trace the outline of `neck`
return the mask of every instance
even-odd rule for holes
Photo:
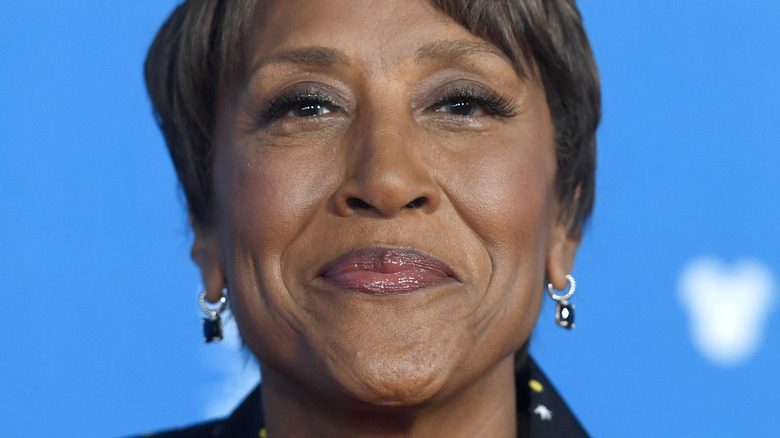
[[[413,438],[418,437],[486,437],[508,438],[517,436],[516,404],[513,357],[509,356],[475,381],[443,400],[419,406],[394,408],[370,406],[348,401],[335,401],[338,397],[329,398],[308,390],[266,367],[262,369],[263,383],[262,387],[267,431],[270,438],[281,437],[336,436],[348,438],[393,437]]]

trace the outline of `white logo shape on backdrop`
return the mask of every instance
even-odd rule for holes
[[[689,313],[691,334],[694,345],[705,358],[718,365],[725,366],[737,365],[749,359],[758,349],[763,338],[765,322],[776,303],[777,285],[768,267],[759,261],[753,260],[744,260],[732,265],[727,265],[716,259],[703,257],[694,260],[687,265],[681,274],[679,284],[679,297],[682,305]]]

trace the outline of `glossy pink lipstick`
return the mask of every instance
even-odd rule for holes
[[[338,288],[361,293],[381,296],[408,293],[456,280],[453,270],[443,261],[413,249],[399,248],[368,247],[352,251],[340,256],[324,265],[320,271],[319,276]]]

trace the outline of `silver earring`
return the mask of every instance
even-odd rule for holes
[[[572,275],[567,274],[566,278],[569,283],[569,289],[567,293],[563,295],[557,295],[551,282],[548,282],[547,287],[548,293],[556,302],[556,324],[567,329],[572,329],[575,327],[574,322],[574,310],[575,306],[567,301],[574,293],[576,289],[576,282]]]
[[[209,308],[206,304],[205,298],[207,293],[205,290],[199,295],[199,304],[204,313],[209,317],[200,319],[203,325],[204,340],[207,344],[214,341],[221,341],[223,337],[221,320],[220,315],[226,307],[227,303],[227,288],[223,286],[222,295],[216,305],[218,306],[214,309]]]

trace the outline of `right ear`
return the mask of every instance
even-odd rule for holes
[[[211,303],[216,303],[222,296],[222,289],[226,282],[224,271],[222,267],[220,249],[214,232],[196,224],[190,215],[190,222],[195,235],[191,251],[191,258],[200,269],[203,283],[206,293],[206,300]]]

